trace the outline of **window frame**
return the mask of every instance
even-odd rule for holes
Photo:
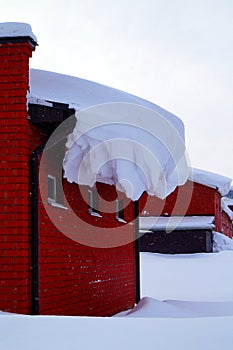
[[[124,214],[124,201],[121,199],[116,199],[116,220],[121,223],[128,223],[125,221]],[[120,204],[121,202],[121,206]]]
[[[97,217],[102,218],[102,216],[99,211],[99,202],[98,191],[93,189],[88,189],[88,211],[91,216],[93,216]],[[95,208],[94,205],[94,194],[96,198],[95,199]]]
[[[57,202],[57,180],[56,176],[49,174],[48,175],[48,194],[47,198],[48,204],[49,204],[54,207],[56,207],[62,209],[67,209],[69,208],[63,205],[65,204]],[[54,194],[53,198],[49,196],[49,179],[53,180],[53,190]]]
[[[48,174],[48,194],[47,199],[48,197],[48,203],[56,203],[57,191],[57,184],[56,177],[52,175]],[[49,183],[49,179],[52,180],[53,180],[53,190],[54,194],[53,199],[51,196],[50,198]]]

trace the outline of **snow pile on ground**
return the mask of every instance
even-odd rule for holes
[[[183,185],[187,179],[189,170],[186,162],[184,136],[184,126],[181,120],[173,114],[150,102],[133,95],[93,82],[82,79],[56,73],[30,69],[30,93],[28,97],[28,103],[42,103],[43,99],[45,104],[56,102],[64,103],[75,109],[76,126],[67,141],[67,151],[64,162],[64,176],[71,182],[93,186],[96,181],[116,185],[117,189],[126,193],[126,197],[137,200],[145,190],[150,194],[163,198],[173,191],[177,185]]]
[[[106,349],[117,350],[143,350],[141,349],[176,350],[206,350],[210,348],[214,350],[222,349],[227,350],[232,350],[233,337],[232,330],[233,317],[181,318],[98,318],[72,317],[40,317],[0,316],[0,348],[3,350],[75,350],[80,349],[91,350],[95,349],[100,350]]]
[[[141,317],[146,318],[150,317],[163,318],[185,318],[216,317],[233,316],[233,301],[225,302],[205,302],[191,301],[169,300],[162,301],[158,300],[148,297],[144,297],[134,309],[119,315],[119,317]]]
[[[151,297],[160,301],[169,300],[212,302],[233,302],[233,281],[232,277],[233,265],[233,250],[227,250],[216,253],[205,253],[169,255],[152,253],[141,253],[141,291],[142,297]]]
[[[194,168],[190,168],[190,170],[189,179],[193,181],[207,186],[216,188],[222,195],[222,196],[227,195],[229,191],[231,186],[232,179],[229,178],[215,173],[200,169]]]
[[[226,250],[233,250],[233,239],[231,239],[223,234],[216,232],[214,232],[213,239],[213,250],[214,252],[218,252]]]
[[[169,350],[206,350],[210,348],[214,350],[231,350],[233,342],[232,326],[233,322],[233,284],[232,280],[233,260],[233,251],[223,251],[219,253],[180,255],[165,255],[149,253],[141,253],[142,299],[135,309],[112,318],[102,318],[39,316],[5,315],[0,313],[0,349],[9,350],[62,350],[66,349],[73,350],[81,349],[90,350],[97,349],[126,350],[130,349],[137,350],[148,349]]]

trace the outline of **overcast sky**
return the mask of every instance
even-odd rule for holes
[[[215,172],[233,178],[233,0],[227,0],[46,0],[35,1],[1,0],[0,22],[16,21],[29,23],[38,39],[39,44],[30,63],[32,67],[64,73],[99,82],[134,94],[147,99],[173,112],[183,120],[186,130],[186,144],[192,166]]]

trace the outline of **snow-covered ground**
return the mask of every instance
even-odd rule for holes
[[[169,255],[146,253],[141,253],[141,268],[142,290],[142,296],[148,296],[160,300],[174,300],[206,302],[233,302],[233,250],[226,250],[211,254],[202,253],[198,254],[173,255]],[[218,234],[218,242],[227,247],[225,242],[229,242],[229,248],[233,249],[233,242],[228,237]],[[215,244],[217,250],[219,250],[219,245]],[[220,240],[223,236],[224,241]]]
[[[113,350],[126,349],[161,349],[184,350],[217,349],[230,350],[233,346],[233,242],[227,238],[223,240],[221,236],[215,234],[215,248],[218,252],[210,254],[170,255],[165,255],[149,253],[141,253],[142,300],[136,308],[111,318],[61,317],[41,317],[15,315],[0,313],[0,350],[46,350],[109,349]]]

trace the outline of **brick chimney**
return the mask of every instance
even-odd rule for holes
[[[30,313],[31,304],[30,287],[30,202],[29,164],[30,148],[28,140],[29,126],[27,108],[27,93],[29,89],[29,60],[37,44],[36,38],[28,24],[20,23],[1,23],[0,26],[0,309],[6,311],[22,313]]]

